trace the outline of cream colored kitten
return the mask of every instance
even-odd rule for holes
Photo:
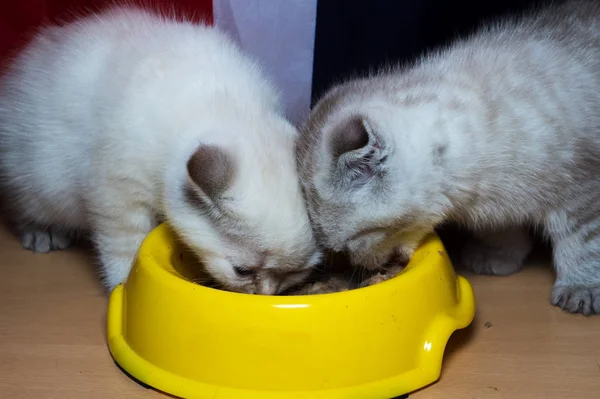
[[[242,54],[227,37],[214,28],[166,18],[132,8],[116,8],[62,27],[44,28],[12,64],[0,87],[0,165],[2,190],[7,195],[25,247],[40,252],[67,247],[73,231],[90,231],[96,244],[106,285],[109,290],[126,279],[132,260],[144,236],[164,218],[203,261],[209,273],[225,288],[252,293],[274,294],[302,281],[320,258],[298,184],[293,151],[298,132],[282,115],[276,92],[253,61]]]
[[[502,275],[519,271],[532,245],[522,228],[533,225],[542,229],[552,241],[557,275],[551,302],[570,312],[600,313],[600,3],[591,1],[571,1],[539,11],[517,22],[510,21],[493,26],[426,57],[410,67],[344,83],[332,89],[315,107],[298,144],[299,170],[314,227],[325,246],[337,251],[348,250],[355,264],[378,269],[397,253],[409,257],[424,236],[443,222],[458,222],[479,234],[478,242],[468,244],[463,261],[478,272]]]

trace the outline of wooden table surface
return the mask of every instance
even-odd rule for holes
[[[21,399],[86,399],[165,398],[161,394],[138,386],[119,371],[111,359],[105,343],[105,314],[107,301],[97,281],[90,254],[82,248],[42,255],[23,250],[15,237],[2,225],[0,231],[0,398]],[[442,376],[437,383],[410,395],[411,399],[525,398],[572,399],[600,398],[600,316],[589,318],[565,314],[547,303],[553,276],[550,267],[538,261],[516,276],[505,278],[468,276],[474,287],[478,303],[477,316],[472,326],[455,334],[449,343]]]

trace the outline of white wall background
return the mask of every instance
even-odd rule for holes
[[[214,24],[227,31],[234,39],[238,41],[244,50],[256,57],[277,85],[281,92],[288,116],[293,123],[300,123],[306,117],[310,106],[317,0],[213,0]]]

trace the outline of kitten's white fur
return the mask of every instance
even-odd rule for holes
[[[336,250],[348,250],[357,264],[375,268],[383,265],[396,250],[409,256],[423,237],[435,227],[447,221],[459,222],[480,234],[480,246],[472,247],[466,260],[476,271],[495,274],[509,274],[519,269],[530,250],[530,240],[519,230],[530,225],[542,228],[552,241],[557,275],[551,302],[571,312],[600,313],[600,98],[600,4],[590,1],[572,1],[539,11],[519,22],[510,21],[490,27],[441,51],[429,55],[410,67],[368,78],[351,81],[333,88],[315,107],[298,143],[299,170],[315,229],[325,245]]]
[[[67,247],[72,231],[90,231],[98,249],[102,271],[108,290],[127,279],[131,262],[144,236],[164,218],[203,261],[211,275],[228,288],[239,291],[274,294],[303,279],[320,258],[297,181],[293,151],[298,132],[282,115],[277,94],[254,62],[246,57],[226,36],[215,28],[167,18],[129,7],[115,8],[61,27],[44,28],[12,64],[0,87],[0,167],[2,188],[21,232],[24,246],[40,252]],[[185,166],[199,147],[210,145],[231,157],[235,172],[218,205],[234,217],[224,222],[232,229],[242,226],[234,240],[219,230],[210,204],[200,207],[184,195],[186,186],[202,197],[202,187],[196,187]],[[234,266],[252,269],[253,273],[236,274]]]

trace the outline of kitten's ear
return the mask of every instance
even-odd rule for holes
[[[331,132],[330,139],[330,151],[336,168],[347,178],[353,180],[370,177],[374,175],[377,168],[385,161],[384,148],[382,140],[372,127],[367,120],[359,116],[352,116],[344,122],[340,124]]]
[[[358,117],[352,117],[336,127],[331,134],[330,142],[331,153],[335,160],[346,153],[361,149],[368,145],[369,141],[369,135],[363,119]]]
[[[187,169],[190,180],[194,184],[213,202],[216,202],[223,192],[229,188],[232,182],[235,172],[235,165],[232,156],[219,147],[210,145],[201,145],[194,153],[187,162]]]

